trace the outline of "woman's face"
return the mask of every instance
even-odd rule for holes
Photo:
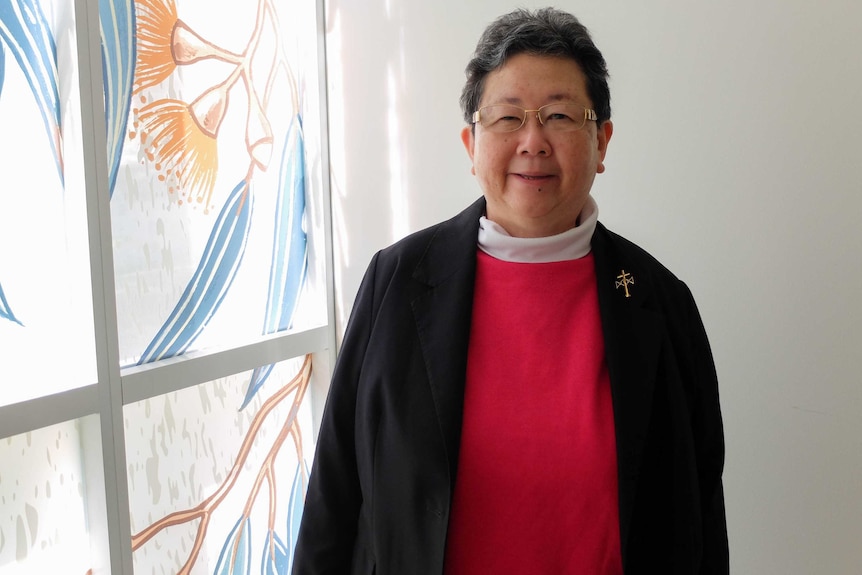
[[[473,172],[477,177],[487,202],[487,217],[517,237],[542,237],[560,233],[576,226],[578,217],[588,197],[595,175],[604,171],[603,162],[613,126],[609,120],[598,127],[594,121],[587,121],[581,129],[568,132],[555,132],[542,127],[534,113],[529,113],[525,125],[516,131],[503,133],[489,131],[480,124],[464,127],[462,140],[473,163]],[[523,53],[512,57],[501,67],[486,76],[480,107],[498,104],[512,104],[528,110],[535,110],[553,102],[573,102],[591,109],[593,105],[587,93],[585,77],[576,61],[566,58],[540,56]]]

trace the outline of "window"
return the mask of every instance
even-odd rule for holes
[[[0,158],[4,206],[0,213],[0,460],[0,569],[5,573],[64,572],[91,573],[213,572],[229,566],[237,573],[288,573],[312,452],[313,389],[325,388],[334,351],[329,205],[320,46],[322,8],[318,1],[214,3],[204,0],[14,0],[0,6]]]

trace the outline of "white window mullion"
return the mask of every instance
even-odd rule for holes
[[[96,442],[99,437],[101,445],[101,462],[97,456],[84,462],[89,473],[103,471],[104,485],[99,477],[89,476],[87,500],[90,507],[90,531],[94,552],[94,574],[132,574],[131,530],[127,482],[119,353],[108,176],[106,126],[104,106],[99,13],[98,0],[75,0],[75,9],[81,104],[84,169],[87,194],[87,208],[94,321],[97,358],[99,431],[85,428],[84,443]],[[94,445],[85,445],[84,454],[92,453]]]

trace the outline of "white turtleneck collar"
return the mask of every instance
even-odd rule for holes
[[[481,250],[499,260],[520,263],[545,263],[578,259],[587,255],[591,248],[591,241],[598,218],[598,207],[592,196],[588,196],[587,201],[579,217],[579,222],[576,227],[556,235],[536,238],[522,238],[510,236],[502,226],[482,216],[479,223],[478,246]]]

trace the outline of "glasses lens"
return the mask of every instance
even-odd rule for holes
[[[479,122],[485,129],[495,132],[509,132],[517,130],[524,124],[526,111],[524,109],[511,105],[493,105],[484,107],[479,110]]]
[[[580,129],[585,123],[586,114],[585,110],[582,106],[571,103],[555,103],[541,107],[539,112],[542,123],[548,130],[561,132],[574,131]]]

